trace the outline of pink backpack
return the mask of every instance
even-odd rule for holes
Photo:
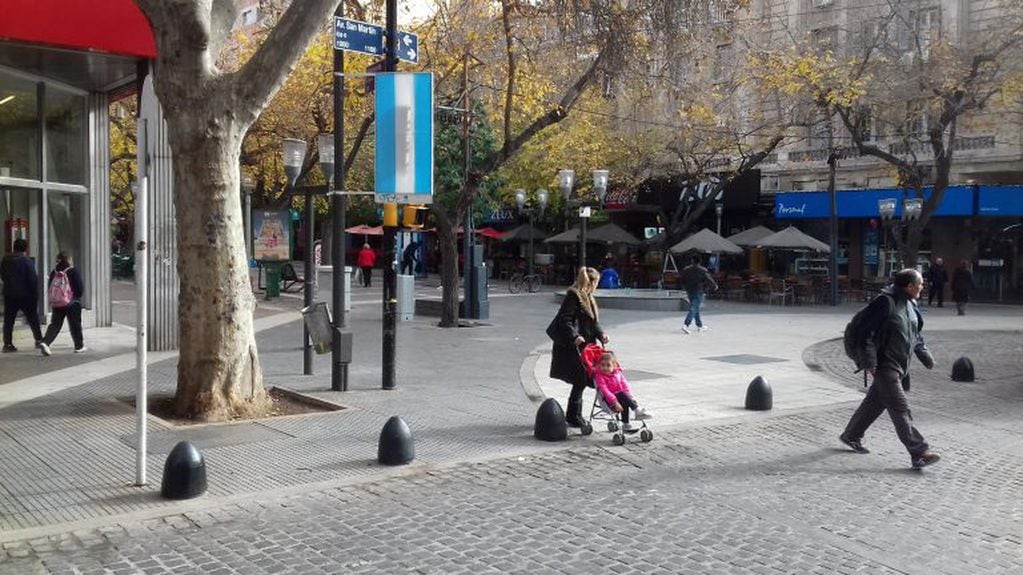
[[[54,271],[52,280],[48,289],[48,298],[50,303],[53,308],[65,308],[73,301],[74,297],[70,282],[67,273],[67,269]]]

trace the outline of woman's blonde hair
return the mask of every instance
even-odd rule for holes
[[[600,278],[600,274],[595,268],[589,267],[580,267],[576,279],[572,287],[588,295],[595,290]]]

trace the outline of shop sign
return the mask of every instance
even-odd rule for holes
[[[978,267],[1003,267],[1004,263],[1004,259],[998,258],[1000,259],[982,259],[978,260]]]
[[[869,265],[878,265],[879,261],[879,230],[875,229],[865,229],[863,235],[864,264]]]

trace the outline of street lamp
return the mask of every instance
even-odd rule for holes
[[[527,274],[531,278],[534,274],[534,216],[537,211],[542,215],[546,207],[548,200],[548,191],[545,189],[538,189],[536,196],[536,202],[535,206],[528,203],[528,199],[525,189],[516,189],[515,196],[516,203],[520,214],[524,213],[528,215],[528,227]],[[532,285],[527,282],[527,285]]]
[[[723,205],[720,201],[715,204],[715,212],[717,220],[717,234],[721,236],[721,230],[723,210]]]
[[[922,214],[923,208],[923,200],[920,198],[905,198],[903,201],[903,208],[900,220],[904,222],[909,222],[919,220]],[[878,207],[879,213],[883,221],[888,222],[894,220],[896,211],[898,204],[898,200],[894,198],[886,198],[878,201]],[[903,262],[903,265],[913,265],[909,263]]]
[[[304,267],[305,281],[303,286],[304,304],[307,309],[313,304],[316,275],[313,253],[314,235],[313,223],[314,215],[314,209],[311,190],[307,188],[304,196],[305,204],[305,234]],[[289,186],[293,188],[301,171],[305,157],[307,145],[305,141],[288,138],[282,141],[282,159]],[[303,375],[313,375],[313,349],[308,326],[303,326]]]
[[[289,138],[282,140],[282,159],[284,167],[288,180],[288,186],[294,186],[301,171],[305,156],[307,145],[305,141]]]

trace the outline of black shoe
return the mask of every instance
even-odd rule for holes
[[[861,440],[855,440],[849,439],[844,433],[839,436],[840,441],[846,445],[852,450],[857,453],[862,454],[866,454],[870,453],[868,449],[863,445]]]
[[[566,420],[567,426],[573,428],[581,428],[584,422],[581,419],[573,417],[567,417]]]
[[[913,469],[919,469],[931,465],[940,461],[940,456],[936,453],[930,451],[926,451],[922,454],[912,458],[911,464]]]
[[[17,352],[18,350],[15,346],[11,345],[4,345],[2,351],[4,353],[10,353]]]

